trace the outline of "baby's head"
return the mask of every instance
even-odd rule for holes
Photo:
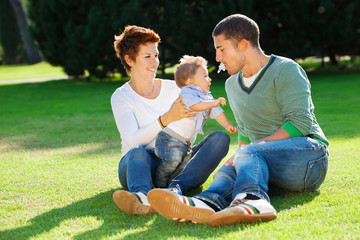
[[[208,92],[210,90],[206,90],[207,86],[210,87],[210,83],[211,79],[208,77],[207,66],[207,62],[203,57],[197,56],[191,56],[185,55],[180,59],[180,63],[179,64],[176,68],[174,75],[175,81],[178,87],[182,88],[182,87],[193,84],[201,86],[204,92]],[[198,85],[197,76],[200,78],[204,78],[202,82],[205,82],[204,87],[199,84]],[[207,85],[206,82],[210,82]]]

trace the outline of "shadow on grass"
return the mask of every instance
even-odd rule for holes
[[[67,80],[30,84],[0,85],[0,132],[5,142],[11,142],[18,149],[54,149],[83,144],[105,141],[118,144],[119,138],[112,112],[110,102],[111,94],[124,82],[112,83],[96,83],[77,80]],[[359,97],[360,83],[358,74],[348,75],[321,75],[312,77],[312,94],[316,107],[316,114],[319,122],[328,138],[340,137],[347,138],[357,137],[359,133],[356,129],[360,129],[359,113]],[[226,96],[223,81],[214,82],[212,93],[221,96]],[[206,125],[205,135],[212,131],[219,130],[219,125],[215,122],[212,126],[209,121]],[[227,115],[233,119],[229,105],[224,107]],[[232,142],[236,142],[236,135],[231,134]]]
[[[12,149],[51,149],[64,148],[82,144],[105,142],[119,143],[119,136],[112,113],[110,102],[111,95],[120,84],[110,83],[89,83],[78,80],[59,81],[10,85],[0,85],[0,133],[5,143],[12,143]]]
[[[74,236],[73,239],[99,239],[105,236],[110,236],[131,228],[143,226],[150,220],[153,219],[154,215],[146,216],[141,216],[129,215],[120,211],[115,205],[112,200],[112,190],[98,194],[93,197],[79,201],[64,207],[51,210],[35,217],[29,220],[26,226],[0,231],[0,239],[28,239],[39,236],[48,232],[60,226],[61,223],[65,221],[83,217],[94,217],[103,223],[100,227],[91,229]],[[60,233],[64,233],[65,237],[67,236],[66,230],[61,230]]]
[[[320,193],[317,189],[317,191],[312,192],[290,193],[281,194],[275,195],[270,195],[271,199],[271,203],[277,211],[277,213],[280,213],[285,210],[290,209],[298,205],[303,205],[309,202],[310,202],[316,197],[320,195]]]
[[[140,216],[127,214],[119,210],[112,201],[112,192],[115,190],[109,190],[93,197],[76,202],[65,207],[54,209],[37,216],[29,220],[26,226],[0,231],[0,239],[30,239],[36,237],[41,237],[41,234],[46,234],[60,226],[64,221],[77,219],[83,217],[94,217],[102,223],[101,227],[95,228],[91,226],[92,230],[86,230],[72,237],[75,239],[99,239],[108,236],[112,236],[120,234],[122,239],[155,239],[153,238],[165,239],[169,237],[184,237],[184,236],[200,238],[204,237],[204,230],[213,237],[218,236],[230,231],[237,231],[247,229],[251,226],[255,226],[266,223],[239,224],[213,228],[206,224],[179,223],[165,218],[157,214],[153,215]],[[313,193],[291,194],[274,197],[274,206],[280,212],[285,209],[289,209],[295,206],[302,205],[310,201],[320,193],[314,191]],[[63,238],[72,234],[62,229],[57,234],[63,234]],[[202,189],[197,189],[194,193],[199,191]]]
[[[110,102],[111,94],[124,82],[108,83],[101,83],[87,82],[75,79],[70,80],[9,85],[0,85],[0,144],[6,145],[7,151],[22,149],[53,149],[70,147],[83,144],[88,144],[105,142],[109,149],[117,149],[120,141],[119,136],[112,113]],[[354,138],[358,136],[360,127],[359,114],[359,103],[360,79],[358,74],[341,74],[337,75],[316,75],[312,77],[312,94],[315,101],[318,121],[328,138]],[[215,121],[212,126],[208,120],[204,135],[198,135],[198,141],[211,132],[219,129],[219,125]],[[213,82],[213,93],[219,92],[219,96],[224,96],[225,92],[223,81]],[[226,114],[233,119],[229,106],[224,106]],[[237,142],[237,135],[231,134],[231,142]],[[91,152],[98,154],[98,150]]]

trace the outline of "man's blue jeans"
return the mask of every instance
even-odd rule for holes
[[[184,169],[178,176],[173,179],[169,187],[178,187],[183,195],[192,188],[196,187],[204,183],[207,179],[209,175],[213,172],[220,162],[227,154],[229,148],[230,138],[226,133],[218,131],[210,134],[199,143],[192,148],[193,152],[193,156]],[[153,187],[153,181],[157,168],[161,161],[152,151],[145,150],[141,145],[132,149],[120,160],[118,173],[120,182],[123,187],[131,192],[140,192],[147,194]]]
[[[277,192],[290,192],[313,191],[319,188],[325,177],[327,171],[328,161],[328,153],[325,146],[312,138],[306,137],[297,137],[277,141],[246,145],[241,147],[236,151],[235,166],[222,166],[215,175],[212,183],[208,189],[194,197],[201,199],[212,204],[221,210],[227,207],[238,193],[243,193],[251,194],[269,201],[268,191],[273,190]]]

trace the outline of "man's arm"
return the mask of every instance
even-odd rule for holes
[[[256,143],[265,142],[275,141],[288,138],[292,138],[291,137],[288,132],[283,129],[284,128],[279,128],[275,133],[256,142]]]

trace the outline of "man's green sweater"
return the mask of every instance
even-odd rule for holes
[[[281,127],[292,137],[297,137],[308,136],[313,138],[328,146],[329,143],[316,120],[314,112],[314,106],[311,99],[310,84],[305,72],[297,63],[290,59],[278,56],[271,55],[270,59],[266,66],[261,71],[251,86],[247,87],[243,84],[241,71],[226,80],[225,87],[229,103],[238,125],[239,140],[250,143],[255,142],[273,134]]]

